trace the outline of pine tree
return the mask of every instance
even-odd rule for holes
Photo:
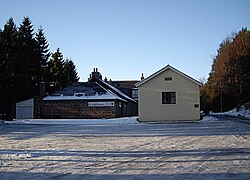
[[[19,28],[18,33],[18,42],[19,52],[18,50],[19,56],[18,62],[19,66],[17,74],[18,72],[17,82],[20,82],[19,86],[24,90],[22,99],[23,98],[24,99],[32,97],[37,94],[39,90],[38,85],[40,81],[39,76],[39,72],[41,72],[41,67],[37,50],[37,45],[36,41],[34,37],[33,26],[29,18],[25,17]]]
[[[52,92],[58,90],[63,87],[63,77],[64,79],[63,72],[63,66],[64,62],[62,52],[61,54],[59,47],[55,53],[52,53],[51,60],[50,58],[48,69],[49,67],[49,78],[50,92]]]
[[[3,107],[4,109],[4,100],[3,91],[5,86],[4,85],[4,79],[3,81],[4,73],[4,57],[3,50],[4,46],[3,45],[2,30],[0,28],[0,114],[4,112]]]
[[[38,30],[38,32],[36,34],[37,49],[41,57],[40,58],[40,62],[41,66],[46,67],[47,67],[48,63],[48,60],[50,56],[50,53],[48,48],[49,46],[48,42],[44,34],[42,27],[41,26]]]
[[[75,65],[72,60],[70,60],[66,59],[64,63],[63,76],[64,74],[64,86],[66,86],[76,82],[78,82],[79,78],[77,74],[76,66]]]
[[[16,45],[17,37],[17,29],[15,24],[13,18],[10,18],[4,26],[4,28],[0,34],[0,47],[1,45],[0,52],[0,97],[1,111],[12,113],[13,108],[12,107],[15,102],[16,84],[15,80],[17,64],[16,59],[17,61],[17,43]]]
[[[3,47],[4,49],[2,35],[2,31],[0,28],[0,77],[3,77],[3,74],[2,73],[4,69],[4,60]],[[1,91],[2,81],[3,78],[0,78],[0,89]]]
[[[49,61],[50,53],[48,48],[49,46],[42,28],[39,28],[37,33],[34,35],[33,25],[28,17],[25,17],[17,30],[13,18],[10,18],[4,26],[3,30],[0,29],[0,112],[8,112],[14,115],[14,111],[15,103],[19,101],[34,97],[39,94],[39,84],[43,75],[47,83],[45,83],[51,86],[50,92],[53,92],[70,84],[79,80],[74,62],[70,60],[63,61],[63,56],[59,48],[52,55],[51,59]]]
[[[17,36],[17,29],[13,19],[11,17],[5,25],[3,30],[1,34],[1,42],[2,47],[0,51],[1,55],[1,59],[0,66],[4,69],[2,69],[1,73],[5,73],[1,77],[9,78],[7,79],[11,81],[11,83],[14,83],[12,77],[14,75],[15,71],[15,65],[17,56],[16,51],[18,49],[16,44]]]
[[[39,75],[39,79],[43,79],[46,83],[48,80],[48,61],[50,56],[49,47],[48,49],[49,45],[48,42],[45,36],[42,28],[40,27],[38,30],[37,34],[36,32],[36,37],[35,37],[37,45],[37,51],[40,63],[41,71]]]

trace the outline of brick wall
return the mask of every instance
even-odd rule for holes
[[[38,97],[34,97],[34,118],[37,119],[41,118],[41,106],[42,102],[41,98],[37,96]]]
[[[80,101],[73,100],[75,101],[44,101],[40,102],[40,111],[38,110],[36,111],[40,113],[40,117],[37,118],[70,118],[74,119],[91,118],[112,118],[117,117],[119,116],[118,109],[118,102],[115,101],[115,106],[107,107],[88,107],[88,101],[84,101],[78,100]]]

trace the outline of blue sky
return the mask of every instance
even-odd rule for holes
[[[13,17],[17,26],[21,23],[24,16],[30,17],[35,30],[40,26],[44,27],[45,34],[49,42],[51,52],[55,52],[57,48],[60,48],[65,58],[70,58],[75,62],[80,77],[82,81],[86,80],[94,67],[98,67],[103,76],[113,80],[130,80],[139,79],[142,72],[146,77],[163,67],[169,64],[198,80],[205,75],[206,79],[211,69],[212,61],[211,56],[215,56],[220,43],[233,32],[238,32],[243,27],[250,28],[250,0],[140,0],[27,0],[6,0],[1,2],[0,11],[0,27],[2,30],[9,17]]]

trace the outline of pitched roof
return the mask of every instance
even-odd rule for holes
[[[128,81],[122,80],[120,81],[111,81],[110,84],[119,89],[130,89],[134,88],[136,83],[140,81],[136,80],[132,80]]]
[[[74,96],[75,93],[83,93],[88,92],[86,93],[95,92],[99,94],[107,92],[106,91],[95,83],[89,82],[76,82],[56,92],[52,94],[54,95],[58,95],[63,94],[63,96]]]
[[[149,81],[163,72],[167,70],[171,70],[184,77],[195,83],[200,86],[203,85],[200,82],[191,77],[180,71],[169,65],[166,66],[158,71],[154,73],[145,79],[135,84],[136,87],[138,87],[145,83]]]
[[[126,100],[120,97],[111,91],[103,87],[98,83],[96,82],[85,82],[87,83],[81,82],[77,82],[79,83],[75,83],[63,89],[58,91],[50,96],[45,97],[43,100],[117,100],[126,101]]]
[[[98,83],[98,84],[104,88],[109,90],[109,91],[113,93],[119,97],[127,101],[131,101],[135,103],[137,102],[130,97],[115,87],[110,84],[109,83],[97,78],[93,78],[89,81],[94,81]]]
[[[116,100],[114,99],[120,100],[126,102],[130,101],[136,103],[136,101],[112,85],[96,77],[91,77],[88,82],[78,82],[71,85],[63,89],[58,91],[51,95],[44,98],[43,100]]]

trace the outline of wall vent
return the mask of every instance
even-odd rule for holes
[[[165,81],[172,81],[172,77],[165,77]]]

